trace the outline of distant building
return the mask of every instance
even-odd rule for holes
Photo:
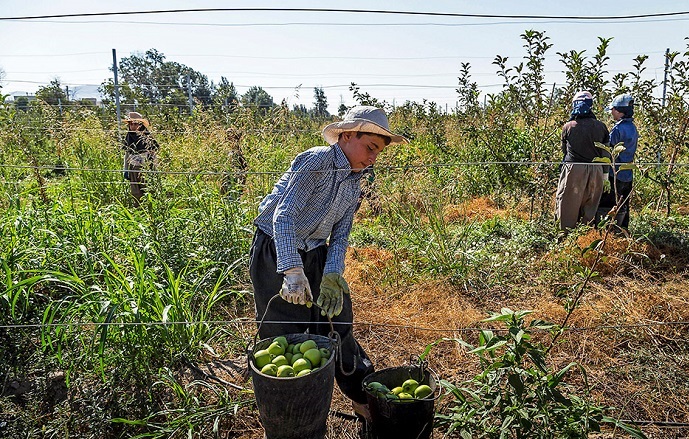
[[[21,101],[30,102],[36,100],[36,96],[27,92],[13,92],[15,93],[11,93],[8,100],[11,101],[17,102],[18,100]]]

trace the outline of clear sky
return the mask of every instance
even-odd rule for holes
[[[511,66],[521,61],[525,53],[520,35],[527,29],[545,31],[553,45],[546,58],[546,81],[563,83],[562,67],[557,52],[582,51],[593,57],[599,37],[614,38],[609,46],[609,74],[631,71],[636,55],[648,55],[646,77],[662,81],[665,49],[686,52],[689,33],[689,15],[659,18],[590,21],[563,19],[442,17],[332,12],[276,12],[260,11],[196,12],[96,17],[5,20],[10,17],[82,13],[207,8],[329,8],[502,15],[573,16],[615,16],[689,11],[689,1],[540,1],[489,0],[361,1],[268,1],[264,0],[206,1],[154,1],[34,0],[28,1],[0,0],[0,69],[5,71],[2,93],[33,92],[56,77],[78,97],[93,96],[95,88],[111,75],[112,48],[120,59],[155,48],[170,61],[180,62],[206,75],[216,84],[223,75],[243,93],[252,85],[262,86],[277,101],[313,106],[313,87],[323,87],[333,114],[341,101],[348,105],[355,103],[347,85],[355,81],[363,91],[392,103],[428,100],[450,108],[455,105],[457,79],[461,63],[470,62],[472,77],[483,93],[499,92],[501,82],[492,63],[496,55],[507,56]]]

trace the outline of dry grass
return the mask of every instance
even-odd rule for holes
[[[549,360],[554,369],[575,361],[585,367],[593,401],[618,408],[614,414],[624,419],[671,421],[689,423],[689,410],[685,403],[689,398],[689,343],[687,339],[688,326],[671,322],[689,322],[689,271],[684,263],[686,256],[658,249],[644,241],[632,241],[611,235],[603,250],[606,256],[596,268],[602,277],[590,283],[581,302],[567,324],[571,327],[553,348]],[[557,323],[563,321],[566,315],[561,298],[556,296],[557,286],[541,280],[541,271],[552,266],[554,259],[565,257],[582,264],[592,264],[593,251],[583,255],[575,249],[568,256],[547,254],[527,272],[522,273],[523,284],[514,287],[510,294],[494,291],[469,292],[442,279],[412,285],[382,286],[387,275],[395,269],[396,255],[386,250],[368,247],[348,249],[346,276],[351,287],[354,305],[356,336],[378,369],[415,362],[427,345],[441,338],[462,338],[470,342],[476,339],[476,326],[486,327],[480,320],[503,307],[534,310],[533,317]],[[428,358],[429,365],[439,377],[457,382],[469,378],[478,372],[478,362],[457,343],[446,341],[433,348]],[[339,416],[329,416],[327,438],[358,438],[359,422]],[[236,437],[261,438],[261,431],[256,412],[245,410],[233,427]],[[465,206],[447,209],[446,219],[475,210],[474,215],[505,215],[483,199]],[[689,438],[689,429],[672,429],[647,426],[642,429],[651,438]],[[332,410],[351,415],[351,405],[335,386]],[[577,239],[577,245],[583,249],[601,236],[595,230]],[[583,376],[571,372],[566,380],[584,392]],[[551,336],[540,332],[536,337],[547,344]],[[663,264],[674,269],[667,271],[658,269]],[[595,437],[622,437],[609,433]]]

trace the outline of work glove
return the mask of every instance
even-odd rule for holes
[[[343,294],[351,294],[347,283],[343,277],[338,273],[332,273],[324,274],[322,280],[320,287],[320,293],[316,303],[321,309],[321,315],[325,316],[326,315],[330,318],[337,316],[341,313],[343,306]]]
[[[311,306],[312,298],[312,294],[309,283],[302,267],[296,267],[285,270],[283,284],[279,295],[286,301],[295,304]]]

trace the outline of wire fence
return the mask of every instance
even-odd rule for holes
[[[38,329],[72,327],[79,327],[88,328],[141,326],[146,327],[185,325],[200,325],[225,326],[241,324],[258,324],[262,321],[248,318],[239,318],[230,320],[169,321],[151,322],[68,322],[50,323],[20,324],[0,324],[0,329]],[[450,333],[460,333],[479,332],[487,330],[495,332],[508,332],[508,329],[485,327],[486,328],[476,327],[437,328],[410,325],[358,321],[353,323],[341,322],[332,322],[336,326],[344,326],[390,328],[427,332]],[[689,321],[657,321],[659,322],[636,323],[613,325],[601,325],[582,327],[573,326],[565,328],[569,331],[581,332],[622,329],[648,328],[668,326],[689,326]],[[330,325],[329,322],[295,321],[284,321],[264,320],[263,323],[277,324]],[[547,329],[534,328],[535,331],[547,332]]]

